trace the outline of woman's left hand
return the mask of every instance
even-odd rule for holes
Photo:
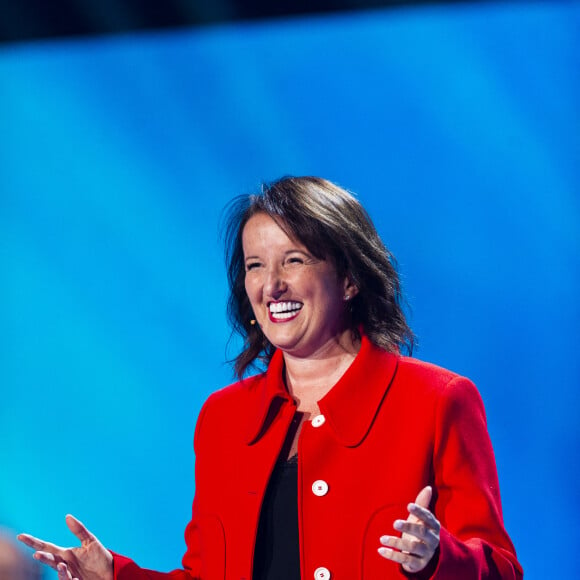
[[[432,488],[428,486],[420,491],[414,503],[408,505],[409,517],[405,520],[395,520],[393,528],[402,533],[402,537],[386,535],[379,538],[382,545],[378,550],[379,554],[385,558],[401,564],[404,570],[410,573],[415,573],[424,569],[433,557],[439,545],[440,537],[440,523],[428,508],[432,495]]]

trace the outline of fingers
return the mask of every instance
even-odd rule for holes
[[[65,563],[59,563],[56,569],[58,573],[58,580],[78,580],[78,578],[73,577],[73,576],[68,567]]]
[[[396,520],[393,526],[396,530],[402,532],[402,537],[386,535],[381,537],[380,541],[383,545],[420,558],[428,557],[429,558],[434,554],[439,544],[439,531],[440,527],[438,522],[433,516],[433,520],[437,523],[437,527],[432,528],[422,523],[415,523],[410,521]]]
[[[423,557],[419,557],[416,555],[404,552],[397,551],[388,547],[382,547],[378,549],[379,554],[385,558],[397,563],[401,564],[406,571],[412,573],[419,572],[425,568],[429,560]]]
[[[69,514],[66,516],[65,520],[71,532],[83,543],[87,543],[96,539],[94,535],[84,526],[80,520]],[[18,534],[17,539],[33,549],[47,551],[53,553],[60,553],[65,549],[37,538],[28,534]]]
[[[28,534],[21,533],[17,535],[17,539],[21,542],[32,548],[39,549],[44,542]]]
[[[410,573],[418,572],[426,568],[429,563],[432,559],[437,549],[438,543],[434,546],[409,536],[405,538],[401,538],[394,536],[383,536],[379,539],[382,545],[377,552],[384,558],[400,564],[404,570]]]
[[[54,569],[57,569],[57,565],[62,562],[65,549],[48,542],[42,540],[28,534],[18,534],[17,539],[37,551],[33,554],[33,558],[46,565]]]
[[[21,542],[32,548],[35,548],[35,542],[39,542],[41,541],[28,534],[27,534],[22,533],[17,535],[17,539]]]
[[[33,558],[40,562],[58,571],[58,580],[80,580],[74,577],[67,563],[69,563],[74,550],[69,548],[64,548],[37,538],[28,534],[18,534],[17,539],[36,551],[33,555]],[[87,543],[95,538],[85,527],[82,523],[71,515],[66,515],[66,521],[69,528],[83,543]]]
[[[427,508],[429,507],[432,497],[432,486],[425,486],[419,493],[416,498],[414,503],[422,507]]]
[[[433,530],[439,531],[440,527],[440,522],[435,517],[431,511],[426,508],[421,506],[416,503],[412,503],[407,507],[411,517],[407,521],[407,523],[418,522],[428,527]],[[408,531],[403,529],[402,522],[399,524],[397,523],[401,521],[397,519],[395,528],[401,531]]]
[[[68,514],[65,519],[68,527],[73,534],[80,540],[82,544],[95,540],[95,536],[76,518],[72,515]]]
[[[430,545],[439,541],[439,528],[422,522],[420,523],[415,523],[410,521],[396,520],[393,526],[397,531],[402,532],[403,537],[412,536],[417,539]]]
[[[30,547],[38,551],[38,550],[48,552],[54,554],[61,554],[64,549],[51,543],[47,542],[35,537],[28,534],[19,534],[17,537],[18,540]]]
[[[56,570],[58,565],[62,562],[61,558],[49,552],[38,551],[33,554],[33,558],[41,563],[50,567]]]
[[[400,564],[407,572],[412,573],[418,572],[424,569],[426,565],[423,558],[420,558],[415,555],[404,553],[406,552],[401,552],[385,547],[381,547],[378,551],[381,556],[393,562]]]
[[[408,538],[402,538],[395,536],[384,535],[380,538],[380,542],[382,545],[397,551],[396,553],[402,553],[406,555],[422,558],[428,554],[430,550],[426,543]]]
[[[408,504],[409,517],[405,520],[395,520],[393,526],[395,530],[402,533],[401,537],[389,535],[382,536],[380,540],[381,546],[378,550],[379,554],[385,558],[402,565],[405,570],[412,573],[422,571],[434,556],[439,545],[440,523],[434,515],[428,508],[431,502],[433,492],[431,486],[426,486],[418,493],[415,502]]]

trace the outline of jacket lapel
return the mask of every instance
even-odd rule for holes
[[[396,373],[398,357],[376,346],[363,334],[361,338],[361,347],[354,361],[334,387],[319,402],[320,410],[325,416],[340,443],[348,447],[354,447],[361,443],[369,430],[381,404]],[[283,382],[284,359],[282,351],[276,350],[265,373],[246,379],[252,400],[249,410],[248,430],[246,439],[248,444],[253,444],[265,433],[284,402],[291,402],[291,398],[287,391]]]
[[[390,353],[376,346],[363,334],[361,338],[361,347],[354,361],[338,382],[319,403],[320,408],[340,443],[348,447],[353,447],[359,445],[367,434],[396,373],[398,362],[398,356]]]
[[[282,351],[276,350],[269,364],[267,371],[257,376],[246,379],[253,401],[250,406],[249,413],[248,431],[246,440],[249,445],[254,443],[265,433],[284,401],[290,402],[291,398],[286,389],[283,380],[284,359]]]

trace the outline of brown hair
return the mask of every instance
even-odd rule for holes
[[[242,238],[243,229],[250,218],[257,213],[264,213],[275,219],[288,235],[300,241],[316,258],[333,260],[340,278],[348,275],[359,291],[351,303],[351,329],[357,336],[360,327],[373,343],[391,352],[405,351],[410,354],[414,346],[415,338],[407,323],[401,306],[402,300],[401,287],[395,260],[380,238],[368,214],[352,194],[329,181],[316,177],[286,177],[262,186],[261,193],[235,197],[226,207],[224,233],[226,263],[230,294],[228,299],[227,314],[233,333],[238,333],[244,340],[242,350],[233,361],[236,374],[240,379],[247,369],[258,360],[269,363],[275,349],[257,325],[252,325],[253,312],[245,290],[245,271]]]

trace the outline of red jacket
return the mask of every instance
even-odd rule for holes
[[[406,506],[427,483],[434,491],[431,508],[442,524],[438,564],[432,578],[439,580],[520,579],[523,575],[512,544],[503,526],[496,468],[481,398],[471,381],[436,366],[387,353],[363,337],[360,352],[343,377],[319,403],[323,419],[305,423],[298,440],[298,501],[302,579],[313,579],[316,570],[330,580],[388,580],[405,577],[401,567],[377,554],[380,535],[394,533],[393,520],[408,517]],[[182,569],[166,574],[142,569],[129,559],[114,554],[115,580],[176,579],[251,580],[254,546],[262,499],[296,407],[282,382],[283,355],[277,350],[266,373],[241,381],[211,395],[200,413],[195,433],[196,487],[192,519],[185,531],[187,548]],[[322,492],[313,493],[313,483],[323,481]]]

